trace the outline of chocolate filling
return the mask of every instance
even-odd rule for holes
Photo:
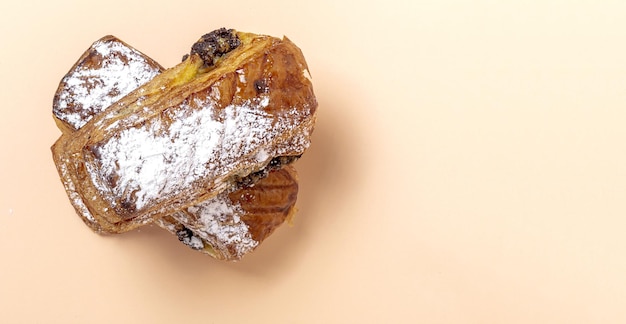
[[[236,177],[235,181],[238,188],[248,187],[259,181],[259,180],[264,178],[268,175],[270,171],[279,169],[286,165],[290,164],[296,161],[301,155],[295,156],[281,156],[273,158],[264,168],[260,170],[243,177]]]
[[[202,247],[196,244],[192,244],[192,238],[194,237],[194,233],[188,228],[183,226],[180,226],[183,228],[177,228],[176,234],[179,240],[186,245],[193,249],[198,250],[202,249]],[[200,239],[200,241],[204,242],[204,241]]]
[[[193,44],[190,54],[183,56],[183,62],[189,55],[198,54],[204,62],[204,67],[208,67],[213,66],[220,57],[238,47],[241,43],[240,39],[237,36],[234,29],[220,28],[202,36],[197,42]]]

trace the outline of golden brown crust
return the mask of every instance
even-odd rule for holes
[[[290,165],[270,173],[267,177],[259,181],[252,186],[246,187],[233,192],[228,195],[232,202],[237,202],[241,206],[244,212],[242,220],[248,227],[253,239],[260,242],[266,238],[280,225],[284,222],[293,210],[297,198],[298,190],[297,174],[294,167]]]

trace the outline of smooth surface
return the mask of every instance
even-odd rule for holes
[[[2,106],[0,129],[0,323],[626,323],[626,42],[625,1],[458,1],[310,2],[276,1],[217,2],[199,1],[123,1],[93,2],[69,1],[5,1],[0,4],[0,95]],[[51,116],[51,101],[58,82],[92,41],[112,33],[168,67],[175,64],[201,34],[222,26],[279,36],[284,34],[300,46],[308,60],[320,106],[313,146],[297,165],[300,175],[299,211],[293,227],[282,227],[253,254],[238,263],[223,263],[190,250],[166,232],[154,227],[109,238],[95,235],[76,217],[54,169],[49,148],[59,135]]]

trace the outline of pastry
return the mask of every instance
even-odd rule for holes
[[[292,212],[297,190],[294,168],[285,166],[301,155],[308,145],[315,118],[316,103],[302,54],[290,41],[222,29],[203,36],[182,63],[165,71],[157,63],[113,37],[106,37],[93,44],[61,82],[53,104],[54,116],[63,134],[52,149],[57,167],[72,203],[85,222],[99,233],[120,233],[153,221],[174,233],[188,245],[223,259],[238,259],[262,240]],[[243,222],[250,230],[248,247],[237,237],[226,243],[206,229],[228,226]],[[217,216],[207,206],[222,206],[228,202],[232,208]],[[245,197],[254,198],[244,205]]]
[[[129,93],[152,79],[164,70],[157,62],[113,36],[105,36],[94,43],[78,60],[61,81],[53,101],[53,115],[60,129],[65,133],[74,131],[80,128],[93,117]]]
[[[293,215],[298,188],[294,166],[288,165],[283,168],[271,171],[267,177],[261,179],[252,186],[240,188],[232,188],[189,208],[184,208],[170,216],[166,216],[156,220],[157,224],[175,234],[179,240],[193,249],[201,251],[219,259],[232,260],[237,260],[255,248],[279,226]]]

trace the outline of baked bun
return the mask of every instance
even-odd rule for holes
[[[53,102],[53,114],[63,134],[52,148],[54,160],[69,197],[77,212],[91,228],[100,233],[121,233],[153,221],[177,235],[185,244],[221,259],[235,260],[252,250],[293,212],[297,191],[296,172],[289,164],[299,157],[309,145],[317,105],[309,78],[306,64],[299,49],[288,40],[221,29],[203,36],[179,65],[166,70],[148,57],[112,36],[107,36],[93,44],[62,80]]]

